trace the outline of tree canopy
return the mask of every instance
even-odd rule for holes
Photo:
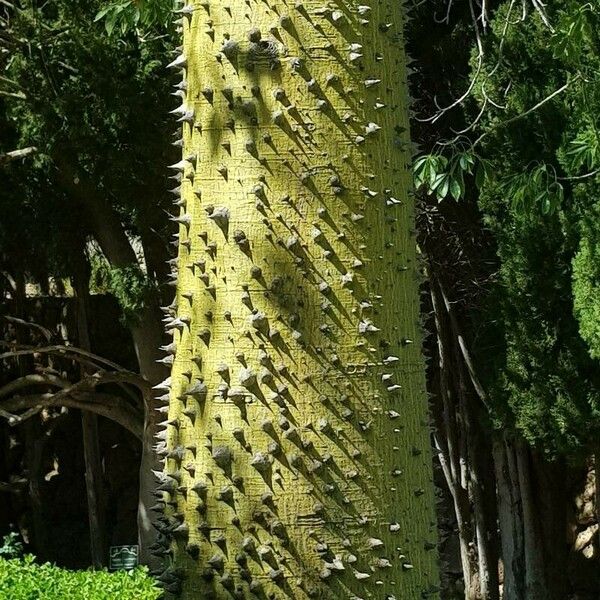
[[[12,161],[0,170],[2,184],[0,242],[5,268],[26,272],[38,282],[47,281],[48,276],[69,277],[86,249],[99,285],[115,294],[128,314],[134,314],[149,286],[154,286],[164,272],[168,223],[164,211],[167,207],[165,167],[174,150],[168,144],[169,80],[165,77],[162,56],[170,50],[172,42],[161,25],[145,31],[130,29],[110,39],[95,18],[103,3],[62,1],[40,5],[24,0],[13,8],[0,8],[7,25],[2,43],[10,50],[3,55],[0,106],[0,153],[19,148],[35,148],[35,152],[25,159]],[[108,221],[101,222],[99,211],[104,207],[114,213],[114,224],[131,243],[143,270],[131,261],[125,261],[90,250],[89,241],[107,236]]]

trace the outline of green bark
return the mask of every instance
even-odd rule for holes
[[[183,593],[183,598],[416,598],[436,596],[437,565],[433,486],[423,362],[419,329],[419,269],[413,233],[407,86],[403,38],[404,11],[396,0],[352,0],[323,7],[314,3],[210,0],[183,8],[184,52],[172,66],[183,69],[183,160],[172,168],[181,178],[177,313],[166,326],[174,332],[174,360],[168,418],[158,449],[166,457],[164,541],[175,559],[162,578],[168,590]]]

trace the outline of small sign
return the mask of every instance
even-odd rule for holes
[[[124,545],[122,546],[111,546],[109,553],[109,569],[114,571],[119,570],[129,570],[133,569],[139,565],[139,545]]]

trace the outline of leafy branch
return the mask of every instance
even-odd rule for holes
[[[130,31],[142,28],[146,29],[156,26],[166,26],[172,16],[172,3],[168,0],[123,0],[112,2],[98,12],[95,17],[95,22],[103,21],[107,34],[112,35],[116,33],[125,34]]]
[[[474,177],[476,188],[481,188],[485,180],[487,172],[487,162],[470,150],[455,150],[451,152],[449,157],[439,153],[423,155],[416,160],[413,167],[414,184],[416,189],[425,189],[428,194],[435,195],[439,203],[449,196],[456,201],[464,198],[466,188],[465,183],[465,177],[470,176]]]

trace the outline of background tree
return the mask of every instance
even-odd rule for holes
[[[103,2],[58,2],[41,4],[25,0],[0,7],[2,56],[1,105],[2,140],[0,154],[13,157],[0,168],[2,222],[0,226],[0,248],[3,271],[10,282],[8,294],[18,302],[26,281],[47,290],[49,278],[77,285],[77,275],[84,272],[83,283],[91,276],[93,289],[113,294],[118,300],[134,343],[140,375],[149,383],[156,384],[165,377],[158,349],[162,342],[159,302],[170,296],[166,282],[168,252],[168,222],[163,211],[167,205],[165,165],[174,151],[166,141],[168,89],[161,58],[172,48],[157,13],[140,20],[145,29],[120,27],[112,40],[94,20]],[[141,532],[153,537],[149,523],[149,494],[154,484],[151,469],[155,466],[152,445],[154,411],[149,394],[144,400],[146,417],[140,519]],[[35,147],[26,158],[16,159],[10,151]]]
[[[594,269],[589,261],[594,251],[595,161],[594,108],[597,49],[595,35],[598,15],[595,7],[573,3],[548,3],[544,7],[506,1],[480,5],[437,3],[439,19],[455,27],[435,43],[424,50],[418,78],[427,92],[420,99],[434,128],[423,126],[423,138],[434,152],[416,161],[416,179],[433,191],[421,220],[421,231],[433,274],[441,283],[460,327],[452,352],[444,351],[445,327],[434,303],[438,347],[433,354],[444,353],[447,365],[466,348],[464,371],[470,374],[469,358],[475,370],[471,391],[479,400],[480,415],[471,431],[497,432],[493,445],[505,598],[566,597],[570,585],[595,588],[562,566],[573,561],[564,532],[571,492],[565,484],[594,449],[598,424],[597,367],[591,358],[595,323]],[[449,483],[471,493],[466,506],[478,507],[470,458],[483,454],[469,444],[468,422],[461,401],[439,402],[440,459],[446,463],[467,460],[469,477],[456,476],[447,468]],[[444,77],[434,79],[436,52],[452,52]],[[467,61],[456,38],[472,32],[471,58]],[[443,383],[444,361],[432,371],[431,384]],[[463,398],[460,378],[450,382],[451,398]],[[475,532],[477,548],[474,558],[481,574],[480,536]],[[472,536],[477,520],[467,519],[466,540]],[[467,597],[486,597],[482,590],[466,590]],[[438,202],[445,198],[462,199],[459,205]],[[442,388],[434,390],[437,398],[443,398]],[[445,130],[445,139],[431,138]]]

